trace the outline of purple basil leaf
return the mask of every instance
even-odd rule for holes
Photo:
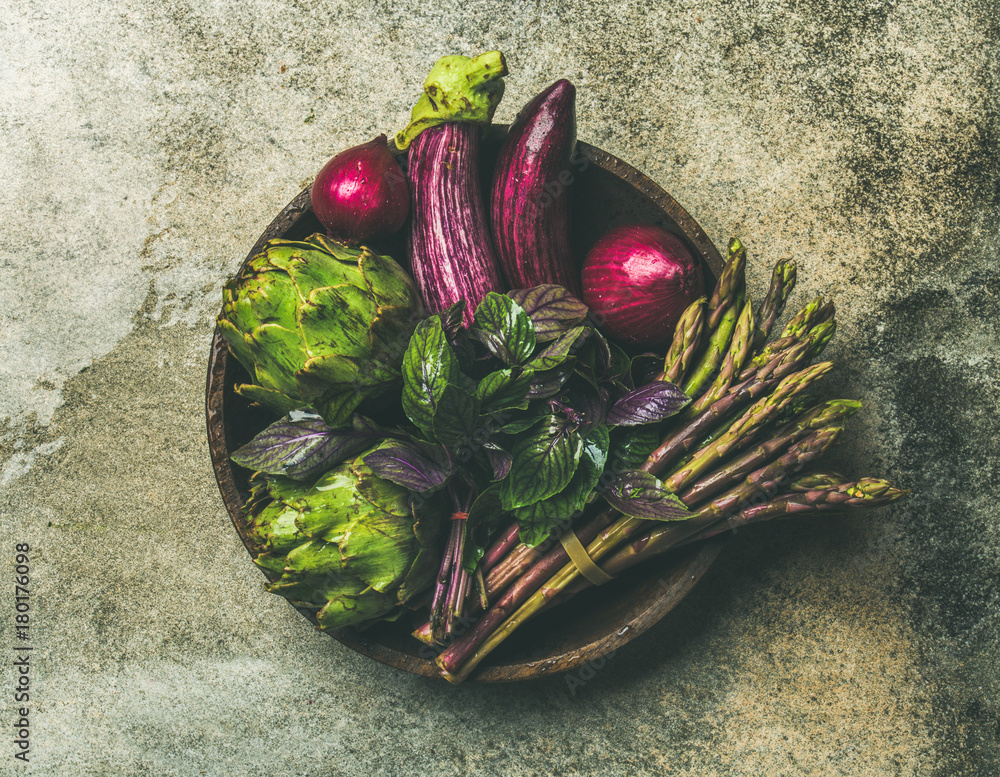
[[[294,411],[267,428],[231,455],[232,460],[241,466],[273,475],[281,475],[298,480],[309,480],[360,452],[370,445],[372,437],[362,421],[355,420],[355,428],[330,428],[319,415]]]
[[[378,476],[418,493],[427,493],[442,487],[453,473],[449,454],[443,446],[424,443],[400,441],[385,445],[364,457],[365,464]]]
[[[486,442],[483,446],[484,451],[488,459],[493,470],[493,480],[494,482],[503,480],[509,472],[512,464],[513,459],[510,453],[494,443],[490,442]]]
[[[606,421],[609,425],[631,426],[657,422],[673,415],[690,402],[690,398],[679,388],[673,384],[665,381],[654,381],[633,390],[622,396],[609,410]]]
[[[636,470],[626,470],[618,475],[612,483],[604,490],[603,495],[610,505],[624,514],[641,519],[668,521],[687,519],[691,513],[675,494],[668,490],[660,480],[650,473]]]
[[[589,313],[589,307],[564,288],[556,285],[542,285],[528,289],[520,289],[507,292],[507,296],[516,302],[528,315],[534,324],[537,342],[545,342],[557,339],[563,334],[583,322]]]
[[[465,300],[460,300],[447,308],[435,314],[441,319],[443,329],[449,341],[454,341],[459,333],[462,329],[463,320],[463,316],[466,306]]]
[[[608,393],[606,389],[600,388],[595,392],[574,391],[568,393],[566,405],[563,411],[576,422],[584,433],[604,423],[608,409]]]

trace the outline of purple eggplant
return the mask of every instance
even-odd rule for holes
[[[490,291],[503,291],[503,286],[488,227],[478,174],[478,164],[480,127],[469,123],[449,122],[424,130],[412,142],[409,149],[407,173],[411,196],[411,224],[407,247],[411,271],[426,306],[432,311],[440,311],[461,300],[467,302],[463,318],[466,327],[471,324],[474,311],[480,300]]]
[[[579,273],[572,255],[569,224],[569,191],[574,178],[571,166],[575,144],[575,86],[563,78],[554,83],[525,106],[515,119],[502,146],[494,173],[491,201],[491,226],[500,266],[513,288],[528,288],[544,284],[558,284],[580,296]]]

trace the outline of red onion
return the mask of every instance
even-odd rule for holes
[[[331,237],[346,243],[354,243],[387,237],[401,228],[409,212],[409,194],[404,174],[387,144],[387,139],[384,134],[371,141],[343,151],[327,162],[315,179],[311,191],[312,209]]]
[[[635,224],[614,228],[600,238],[586,256],[582,270],[583,300],[604,321],[603,328],[608,334],[626,344],[650,348],[663,347],[671,341],[674,328],[683,311],[704,292],[704,282],[700,265],[677,236],[653,225]]]

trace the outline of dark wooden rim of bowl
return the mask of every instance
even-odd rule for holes
[[[484,664],[469,677],[470,682],[507,682],[531,679],[566,671],[596,660],[637,637],[661,619],[688,593],[708,569],[719,553],[722,542],[715,540],[686,547],[669,570],[654,580],[647,580],[636,602],[611,629],[581,647],[541,659],[505,664]],[[218,327],[212,340],[207,378],[206,411],[210,452],[221,495],[234,525],[249,553],[254,554],[254,548],[246,534],[242,511],[244,502],[237,485],[226,442],[224,407],[225,382],[230,356]],[[608,153],[586,143],[577,142],[578,153],[588,162],[630,185],[668,216],[678,227],[709,273],[707,278],[720,272],[724,263],[719,252],[699,225],[666,191],[637,169]],[[343,644],[378,661],[415,674],[430,677],[441,676],[432,661],[386,646],[353,629],[342,629],[329,633]],[[274,219],[249,252],[243,264],[261,251],[268,240],[282,237],[310,211],[310,192],[307,186]],[[306,617],[315,622],[309,611],[297,608]]]

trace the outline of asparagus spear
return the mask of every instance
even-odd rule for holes
[[[667,381],[679,385],[701,344],[705,326],[705,297],[701,297],[684,310],[676,326],[673,340],[664,361],[664,372],[656,379]]]
[[[831,318],[816,322],[809,328],[798,329],[795,334],[785,335],[767,344],[758,355],[753,358],[740,374],[739,380],[743,381],[756,374],[760,369],[773,362],[775,355],[783,352],[792,347],[805,343],[809,344],[803,355],[808,359],[816,358],[825,348],[836,332],[836,320]]]
[[[802,475],[790,484],[789,489],[794,492],[801,492],[825,488],[842,485],[848,482],[848,479],[839,473],[831,472],[813,472]]]
[[[735,325],[728,351],[722,361],[722,365],[715,379],[707,390],[684,410],[684,418],[693,418],[724,394],[739,373],[750,352],[754,337],[754,318],[752,302],[748,297]]]
[[[783,312],[785,304],[795,284],[797,268],[793,260],[779,260],[774,266],[769,291],[759,312],[752,349],[755,353],[764,345],[774,325]]]
[[[746,249],[738,238],[732,238],[729,244],[727,262],[720,275],[708,305],[708,313],[707,324],[710,330],[718,327],[724,312],[735,300],[745,296]]]
[[[728,349],[729,345],[737,320],[740,300],[735,300],[721,312],[718,326],[712,328],[707,346],[698,363],[692,369],[690,375],[680,387],[688,396],[697,397],[714,374]]]
[[[694,505],[713,495],[742,476],[753,471],[816,429],[842,423],[860,408],[861,402],[849,400],[834,400],[813,407],[786,424],[769,439],[759,444],[741,456],[704,477],[679,497],[686,505]]]
[[[519,527],[516,522],[510,525],[494,542],[486,551],[480,561],[478,568],[488,573],[492,569],[498,565],[518,543]]]
[[[718,367],[728,347],[745,292],[746,285],[745,280],[746,252],[741,242],[734,237],[730,242],[728,260],[719,278],[707,307],[706,326],[711,333],[708,345],[696,366],[692,368],[690,375],[682,386],[682,390],[693,398],[699,395]]]
[[[704,539],[751,524],[777,518],[787,518],[829,510],[844,508],[871,507],[882,505],[905,496],[910,491],[893,487],[888,481],[872,478],[865,478],[858,481],[849,483],[828,483],[818,487],[802,488],[801,484],[793,483],[791,492],[782,494],[763,504],[749,506],[726,520],[699,533],[694,539]]]
[[[772,356],[771,361],[763,367],[755,367],[749,376],[696,417],[671,434],[648,458],[642,468],[654,474],[660,474],[700,443],[707,434],[724,420],[743,410],[752,402],[772,389],[780,379],[804,364],[809,343],[799,342]]]
[[[691,484],[696,477],[737,447],[792,400],[794,395],[804,390],[834,367],[831,362],[823,362],[806,368],[783,379],[771,394],[757,401],[721,437],[698,451],[687,464],[664,481],[668,489],[675,493]]]

